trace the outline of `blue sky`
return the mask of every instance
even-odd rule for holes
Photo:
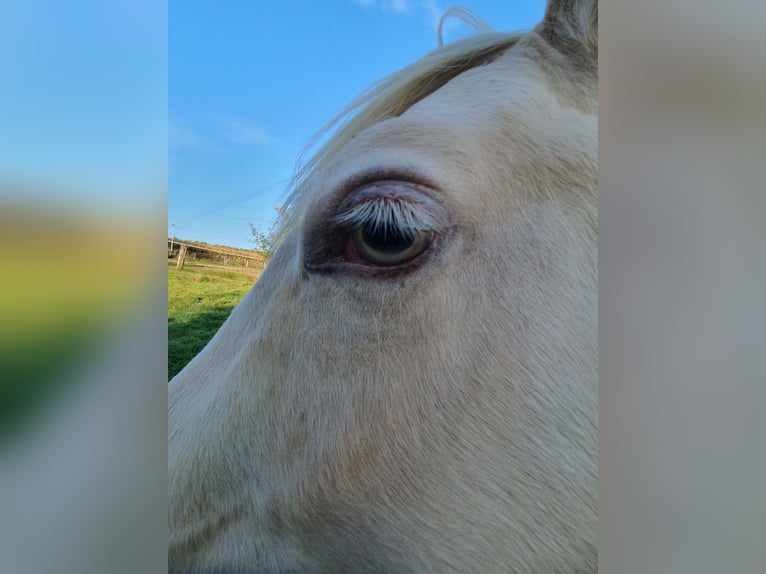
[[[0,110],[0,209],[3,201],[26,202],[34,207],[57,210],[115,210],[121,215],[129,211],[162,216],[166,180],[167,118],[167,9],[157,0],[133,0],[129,3],[98,0],[70,0],[66,2],[27,0],[3,3],[0,12]]]
[[[436,22],[449,3],[433,0],[350,0],[258,2],[170,0],[168,16],[168,234],[173,223],[178,237],[251,249],[249,223],[266,227],[273,220],[298,156],[312,135],[367,86],[436,48]],[[527,29],[539,22],[544,12],[544,0],[522,2],[479,0],[461,2],[498,30]],[[456,22],[445,30],[446,42],[470,32]]]

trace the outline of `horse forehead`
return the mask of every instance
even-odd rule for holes
[[[536,61],[512,49],[491,63],[467,70],[409,108],[401,117],[415,120],[428,118],[451,125],[456,128],[478,129],[475,120],[484,120],[491,118],[507,120],[516,117],[528,116],[544,107],[558,107],[557,99],[550,90],[551,86],[545,73]],[[480,124],[483,128],[489,124]]]
[[[382,121],[367,128],[349,142],[321,178],[325,190],[332,189],[337,183],[350,179],[356,173],[378,168],[382,171],[391,168],[422,174],[433,181],[448,180],[452,181],[469,180],[484,176],[494,161],[504,169],[506,162],[534,158],[534,162],[547,161],[552,167],[563,157],[596,156],[597,119],[562,103],[560,94],[552,92],[549,80],[539,66],[529,59],[513,55],[484,66],[466,71],[415,104],[399,116]],[[547,145],[554,140],[556,145]]]
[[[385,120],[366,129],[347,146],[339,159],[347,159],[380,151],[396,159],[397,149],[418,159],[439,155],[449,157],[457,163],[472,163],[479,159],[488,159],[486,147],[474,145],[490,138],[504,137],[506,146],[520,146],[567,135],[567,130],[550,129],[555,122],[560,129],[563,123],[569,125],[569,131],[588,131],[592,127],[572,116],[583,116],[562,102],[561,95],[552,91],[550,79],[535,61],[512,52],[489,64],[466,71],[412,106],[399,116]],[[581,147],[581,141],[577,138],[574,147]]]

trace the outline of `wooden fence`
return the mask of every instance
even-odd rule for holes
[[[176,241],[172,241],[169,239],[167,243],[169,258],[176,259],[176,266],[179,270],[188,264],[200,267],[223,268],[230,270],[247,270],[258,271],[263,269],[267,262],[265,257],[256,251],[251,255],[247,255],[241,252],[230,251]]]

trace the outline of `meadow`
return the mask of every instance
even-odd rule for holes
[[[168,381],[180,371],[207,343],[214,335],[230,314],[233,309],[250,289],[257,278],[257,271],[247,274],[208,268],[187,266],[182,269],[175,269],[175,261],[169,260],[168,273]]]

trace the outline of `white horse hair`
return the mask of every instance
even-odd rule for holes
[[[169,568],[175,572],[309,573],[596,572],[597,515],[597,5],[595,0],[550,1],[542,24],[524,34],[484,32],[441,48],[379,84],[349,107],[348,119],[298,173],[284,213],[281,245],[267,269],[206,348],[169,385]]]

